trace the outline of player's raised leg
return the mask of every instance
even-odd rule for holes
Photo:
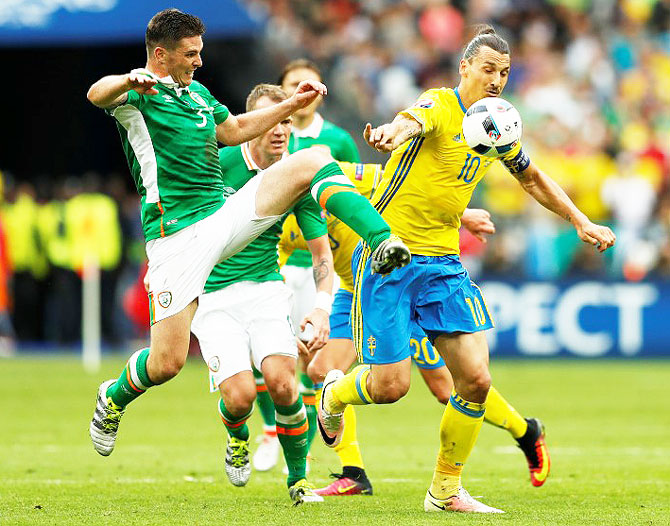
[[[461,486],[461,472],[474,446],[483,422],[486,399],[490,385],[490,376],[488,370],[488,348],[485,337],[481,332],[467,333],[442,334],[437,337],[435,344],[453,374],[455,389],[445,409],[440,425],[440,446],[432,482],[424,502],[424,511],[450,511],[484,513],[502,513],[502,511],[485,505],[472,498]]]
[[[265,170],[256,197],[256,212],[259,217],[279,215],[289,209],[301,196],[310,191],[314,199],[325,209],[346,224],[360,236],[372,250],[372,259],[376,273],[385,274],[408,263],[411,258],[409,251],[399,239],[391,234],[390,228],[366,198],[359,193],[352,182],[345,176],[340,167],[327,152],[313,148],[295,153]]]
[[[189,328],[198,302],[193,301],[184,308],[173,315],[156,322],[151,329],[151,346],[136,352],[130,357],[119,377],[115,380],[105,381],[98,390],[96,406],[89,430],[95,450],[103,456],[109,456],[114,448],[120,421],[127,405],[155,385],[163,383],[177,375],[185,363],[189,344]]]

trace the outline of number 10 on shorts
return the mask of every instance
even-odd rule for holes
[[[486,316],[483,309],[479,298],[474,298],[474,303],[471,298],[465,298],[465,300],[468,305],[470,309],[476,326],[478,327],[482,325],[486,324]]]

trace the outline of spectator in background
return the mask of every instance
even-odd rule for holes
[[[10,314],[10,297],[8,289],[8,283],[11,278],[11,266],[9,257],[7,240],[2,219],[0,217],[0,358],[14,355],[14,344],[15,334],[11,323]],[[4,177],[0,171],[0,199],[3,194],[3,189]]]
[[[44,339],[43,325],[44,321],[43,308],[46,295],[46,281],[48,266],[43,240],[40,234],[39,223],[39,204],[36,199],[36,193],[32,184],[23,181],[14,188],[12,182],[5,186],[6,199],[2,204],[0,215],[4,226],[7,242],[9,264],[13,271],[10,289],[12,301],[12,321],[18,340],[36,342]]]
[[[615,229],[620,245],[614,249],[614,268],[617,273],[624,271],[627,260],[639,249],[645,227],[649,224],[656,200],[656,190],[650,181],[638,172],[634,157],[630,154],[623,153],[618,157],[617,173],[605,180],[602,189],[602,199],[609,206],[615,221]]]

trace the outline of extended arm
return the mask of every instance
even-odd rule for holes
[[[613,232],[607,227],[592,223],[586,215],[579,210],[561,187],[552,179],[531,162],[523,171],[514,172],[506,162],[506,166],[517,179],[525,191],[546,208],[570,222],[575,228],[580,239],[595,246],[602,252],[614,245],[616,238]]]
[[[308,322],[314,327],[314,336],[308,345],[308,349],[313,352],[324,346],[327,341],[330,329],[329,324],[329,318],[332,301],[332,292],[334,276],[334,266],[328,236],[324,235],[311,240],[307,240],[308,247],[312,255],[313,267],[313,272],[317,293],[314,310],[301,321],[301,327],[303,331]]]
[[[370,123],[367,123],[364,132],[364,138],[369,146],[381,152],[391,152],[407,141],[421,134],[422,130],[421,124],[415,119],[399,113],[391,123],[384,124],[376,128],[372,128]]]
[[[325,95],[327,91],[325,85],[316,81],[303,81],[298,86],[294,94],[289,98],[279,103],[266,108],[259,109],[236,116],[231,115],[216,127],[217,140],[227,145],[231,146],[243,143],[261,135],[291,115],[296,111],[310,104],[320,95]]]
[[[154,95],[159,93],[154,87],[157,81],[145,75],[134,73],[121,75],[111,75],[103,77],[92,85],[87,92],[87,97],[90,102],[96,106],[104,109],[114,107],[126,101],[128,91],[134,90],[141,94]]]

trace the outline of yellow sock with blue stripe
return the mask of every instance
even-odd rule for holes
[[[485,409],[485,405],[464,400],[461,396],[454,392],[451,397],[444,411],[440,426],[440,448],[438,454],[436,466],[430,489],[431,494],[438,499],[444,499],[457,494],[461,483],[461,472],[473,448],[482,425]]]
[[[351,466],[364,469],[360,448],[357,439],[357,424],[355,411],[352,405],[347,405],[343,414],[343,431],[340,443],[334,449],[338,456],[342,467]],[[315,392],[317,407],[320,402],[323,391],[322,387],[318,387]]]
[[[335,382],[329,391],[324,404],[329,412],[334,413],[338,413],[343,412],[347,405],[367,405],[373,403],[367,389],[367,381],[370,371],[369,365],[359,365],[343,377]]]
[[[528,427],[526,420],[506,401],[494,387],[491,387],[487,397],[484,418],[486,422],[501,428],[508,430],[515,439],[521,437],[525,434]]]

